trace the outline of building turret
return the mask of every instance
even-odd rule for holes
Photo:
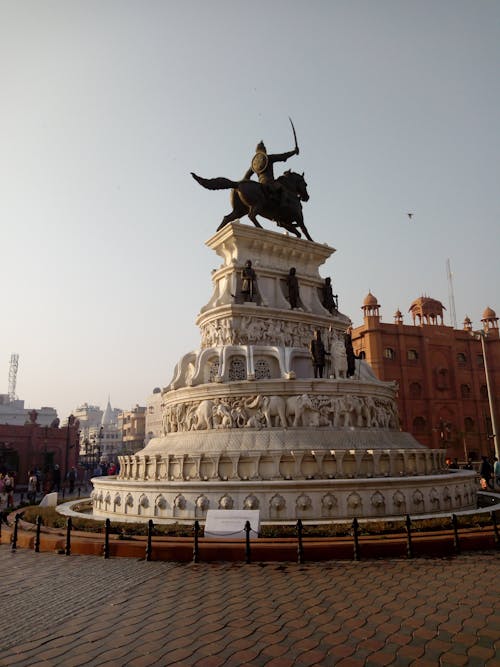
[[[494,310],[488,307],[484,311],[481,320],[483,326],[483,330],[489,335],[499,336],[498,319]]]
[[[403,317],[402,313],[399,308],[398,309],[394,314],[394,324],[398,325],[402,325],[403,323]]]
[[[378,303],[377,298],[369,291],[364,300],[361,308],[364,314],[364,318],[370,317],[374,317],[380,319],[379,309],[380,307]]]
[[[416,319],[419,325],[444,325],[443,312],[445,308],[441,302],[435,299],[425,296],[421,296],[412,303],[409,309],[413,320],[413,325],[417,324]]]

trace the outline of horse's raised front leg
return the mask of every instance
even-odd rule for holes
[[[220,224],[217,229],[217,231],[218,231],[231,222],[239,219],[240,215],[237,211],[233,210],[233,211],[225,216]]]
[[[257,207],[251,207],[248,212],[248,215],[249,219],[253,222],[255,226],[259,228],[263,228],[262,226],[257,219],[256,215],[259,211]]]

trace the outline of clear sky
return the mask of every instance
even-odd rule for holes
[[[241,179],[261,138],[272,153],[290,150],[294,146],[288,115],[293,118],[302,152],[280,167],[305,172],[311,200],[304,205],[306,223],[313,239],[338,249],[322,271],[331,277],[343,312],[360,325],[362,300],[370,289],[378,298],[386,322],[398,307],[406,314],[411,302],[422,293],[440,299],[448,309],[447,258],[451,260],[458,324],[468,313],[476,327],[487,304],[500,313],[499,223],[500,3],[496,0],[282,0],[182,0],[0,0],[0,269],[1,273],[0,392],[7,393],[10,354],[20,353],[17,393],[29,407],[54,406],[62,418],[83,402],[125,408],[144,403],[154,387],[168,385],[177,359],[200,343],[194,319],[211,294],[210,271],[221,262],[204,244],[229,210],[228,192],[208,192],[195,183],[189,173]]]

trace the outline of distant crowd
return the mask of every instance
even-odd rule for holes
[[[39,494],[43,495],[53,492],[60,493],[63,486],[60,468],[57,464],[43,473],[37,467],[29,471],[25,482],[19,481],[15,472],[6,469],[0,470],[0,512],[15,507],[14,493],[24,493],[29,503],[35,504]],[[93,470],[82,468],[78,471],[74,466],[69,470],[65,480],[65,491],[72,496],[77,486],[81,484],[85,485],[92,477],[103,476],[114,476],[119,472],[116,464],[103,462],[96,465]]]

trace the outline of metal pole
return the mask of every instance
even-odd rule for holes
[[[200,528],[198,520],[196,520],[194,524],[194,535],[193,558],[193,562],[198,564],[199,560],[199,542],[198,544]]]
[[[478,332],[481,340],[484,364],[485,375],[489,406],[492,430],[493,432],[492,436],[494,444],[495,454],[500,461],[500,455],[499,436],[497,428],[495,410],[493,399],[493,394],[489,374],[485,341],[486,336],[486,332]]]
[[[153,525],[153,521],[151,518],[148,522],[147,547],[146,545],[146,561],[151,561],[152,551],[152,539]]]
[[[409,514],[407,514],[406,517],[405,523],[407,534],[407,554],[408,558],[413,558],[412,534],[411,531],[411,519]]]
[[[66,540],[65,553],[66,557],[71,555],[71,540],[72,520],[70,516],[67,520]]]
[[[11,548],[14,552],[17,548],[18,525],[20,519],[20,515],[16,514],[14,522],[14,526],[12,538],[12,544]]]
[[[110,555],[109,543],[110,527],[110,520],[108,517],[105,522],[105,538],[103,552],[104,559],[109,559]]]
[[[39,514],[36,519],[36,532],[34,546],[34,551],[38,553],[40,550],[40,535],[42,522],[42,518]]]
[[[245,555],[245,560],[246,564],[250,564],[251,562],[250,540],[250,536],[251,526],[249,521],[247,519],[244,529],[246,534]]]
[[[355,561],[360,561],[359,548],[359,523],[356,517],[355,517],[352,524],[353,534],[354,545],[353,552],[353,557]]]
[[[301,519],[298,519],[297,524],[298,547],[297,548],[298,563],[303,565],[304,561],[304,555],[302,538],[303,536],[303,525]]]

